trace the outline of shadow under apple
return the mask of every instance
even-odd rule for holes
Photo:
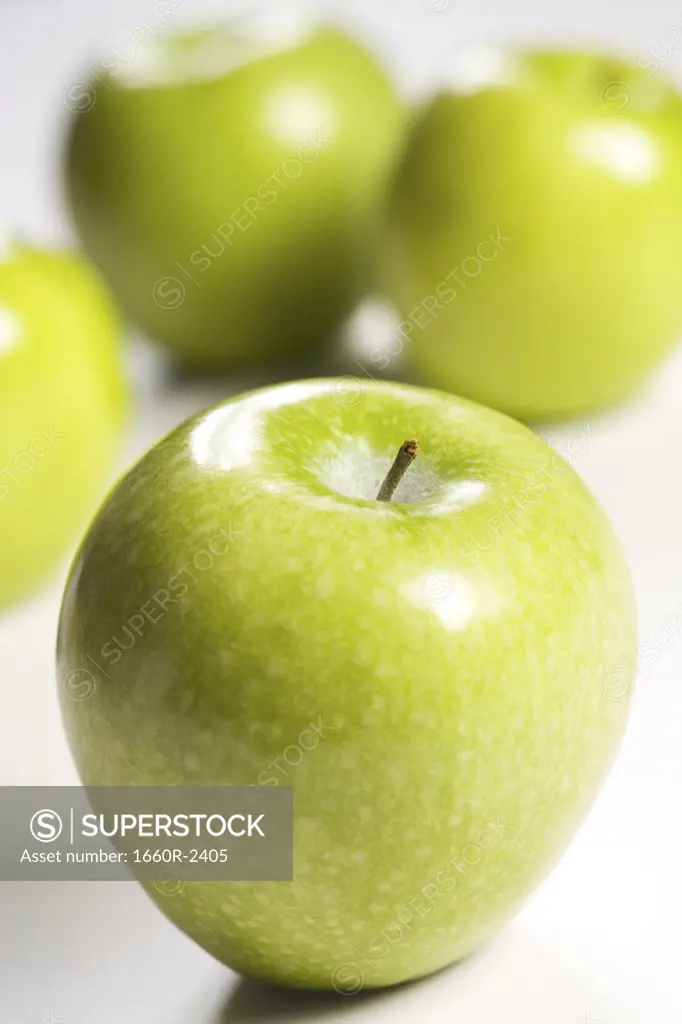
[[[351,1021],[357,1024],[411,1024],[423,1020],[431,1024],[556,1024],[572,1024],[589,1019],[590,1011],[599,1020],[617,1021],[621,1024],[643,1024],[644,1019],[635,1007],[625,1008],[620,998],[614,1004],[613,979],[594,978],[601,973],[595,968],[587,978],[578,974],[551,950],[516,925],[512,925],[476,954],[425,979],[382,990],[363,990],[351,996],[281,989],[241,978],[233,985],[211,1024],[291,1024],[318,1020],[330,1024]]]
[[[388,991],[375,991],[359,993],[352,996],[344,996],[334,992],[313,992],[280,988],[268,985],[246,978],[241,978],[231,992],[226,1003],[212,1024],[251,1024],[255,1022],[303,1022],[324,1019],[328,1021],[347,1020],[362,1012],[372,1013],[370,1004],[386,998]]]

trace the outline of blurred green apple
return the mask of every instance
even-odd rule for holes
[[[0,257],[0,549],[0,606],[26,594],[53,570],[91,511],[107,476],[118,441],[125,407],[125,389],[118,347],[119,322],[111,301],[95,273],[83,262],[66,253],[45,251],[17,244],[9,245]]]
[[[426,383],[457,392],[524,418],[559,417],[611,403],[630,393],[671,345],[682,325],[682,105],[670,85],[625,62],[580,52],[516,53],[492,49],[464,53],[450,64],[447,87],[419,115],[397,174],[391,196],[390,288],[403,319],[395,347],[404,347]],[[391,353],[378,349],[374,361],[386,362]]]
[[[125,312],[190,368],[228,368],[269,359],[299,355],[326,338],[370,287],[378,242],[378,209],[401,137],[405,114],[387,77],[364,48],[339,31],[272,15],[268,18],[236,20],[227,26],[150,39],[127,64],[110,54],[79,97],[68,148],[67,186],[73,217],[85,247],[108,278]]]
[[[418,978],[471,953],[506,922],[565,850],[614,757],[626,720],[636,647],[633,587],[607,518],[569,465],[526,427],[497,413],[439,392],[401,385],[345,380],[290,383],[238,397],[181,425],[136,463],[110,496],[82,544],[65,593],[57,645],[63,720],[85,785],[292,785],[296,812],[293,883],[213,882],[147,889],[168,916],[207,950],[234,968],[277,983],[350,992]],[[417,439],[421,450],[393,494],[378,500],[382,480],[405,437]]]

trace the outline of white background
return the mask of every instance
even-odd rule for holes
[[[241,980],[209,958],[168,924],[133,884],[0,885],[0,1024],[221,1024],[225,1022],[330,1020],[452,1022],[456,1024],[669,1024],[682,1021],[682,994],[679,986],[682,914],[680,788],[682,780],[681,697],[682,639],[666,637],[666,618],[682,606],[682,357],[675,354],[636,401],[612,413],[550,432],[549,440],[566,451],[611,516],[627,550],[639,597],[641,632],[669,646],[642,675],[624,750],[585,827],[558,869],[498,942],[468,963],[421,984],[371,998],[332,999],[275,993]],[[2,126],[0,218],[36,240],[54,241],[69,238],[59,195],[58,158],[67,113],[61,97],[93,55],[134,29],[153,8],[153,0],[0,0],[0,122]],[[573,0],[572,4],[532,0],[458,0],[446,14],[435,15],[418,0],[342,0],[314,5],[336,20],[355,25],[390,62],[409,94],[420,94],[451,47],[479,39],[594,41],[643,53],[682,20],[682,5],[664,0]],[[38,596],[0,616],[0,784],[66,784],[76,781],[58,715],[53,674],[53,647],[63,573]],[[131,360],[139,399],[122,465],[189,413],[228,392],[224,384],[192,386],[167,378],[157,357],[137,345]],[[191,0],[173,23],[236,6]],[[682,49],[667,62],[670,73],[682,77]]]

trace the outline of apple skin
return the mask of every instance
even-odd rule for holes
[[[569,465],[526,428],[502,415],[446,394],[393,383],[356,383],[353,389],[325,380],[281,385],[236,398],[183,424],[144,456],[117,485],[83,542],[65,593],[58,639],[60,695],[68,738],[84,785],[292,784],[295,809],[294,883],[188,883],[174,896],[146,886],[164,913],[204,948],[236,970],[283,985],[353,992],[360,984],[377,988],[423,976],[470,954],[503,925],[558,859],[584,816],[616,752],[627,717],[629,685],[609,686],[628,678],[637,654],[632,586],[618,545],[602,511]],[[422,450],[390,504],[371,499],[404,438],[418,438]],[[70,699],[70,688],[85,668],[91,675],[88,699]]]
[[[120,329],[119,317],[99,277],[83,260],[65,252],[44,250],[11,243],[0,256],[0,544],[3,553],[0,565],[0,607],[25,595],[52,572],[90,516],[117,449],[128,397],[119,353]]]
[[[318,27],[272,52],[271,44],[254,42],[247,23],[238,22],[187,36],[159,37],[128,66],[118,61],[92,81],[94,106],[74,118],[68,148],[66,182],[74,222],[86,249],[107,277],[124,310],[145,332],[193,370],[231,369],[271,359],[296,358],[327,339],[371,286],[380,244],[380,208],[402,137],[406,114],[387,77],[371,55],[342,32]],[[223,47],[226,64],[202,80],[197,71]],[[148,69],[156,59],[163,81],[154,81]],[[133,77],[141,61],[147,82]]]
[[[682,102],[671,86],[626,62],[578,52],[520,53],[493,50],[461,54],[449,68],[450,84],[418,116],[393,184],[390,202],[390,254],[387,287],[407,322],[405,349],[424,383],[456,392],[525,419],[550,419],[608,405],[631,393],[671,345],[682,327],[682,244],[675,226],[682,224]],[[506,240],[496,249],[487,240],[499,232]]]

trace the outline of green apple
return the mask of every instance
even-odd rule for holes
[[[634,390],[682,329],[682,241],[672,225],[682,222],[682,103],[670,85],[625,62],[580,52],[518,53],[494,50],[468,51],[451,62],[446,87],[419,114],[394,181],[390,202],[390,289],[403,319],[393,347],[404,348],[425,383],[459,393],[526,419],[559,417],[612,403]],[[391,352],[378,349],[374,360],[386,362]]]
[[[114,50],[102,60],[102,69],[72,99],[77,108],[68,147],[67,186],[74,221],[86,248],[109,280],[123,308],[140,327],[190,368],[232,368],[269,359],[296,357],[328,337],[370,286],[379,239],[379,206],[402,135],[405,114],[385,74],[366,50],[341,32],[297,20],[281,22],[272,15],[266,19],[241,19],[222,27],[151,38],[125,61]]]
[[[616,751],[627,716],[630,674],[636,655],[633,599],[629,577],[608,520],[570,466],[528,429],[498,413],[443,393],[392,383],[323,380],[281,385],[236,398],[183,424],[153,448],[119,483],[84,540],[65,593],[57,647],[63,719],[84,785],[254,784],[294,786],[296,879],[291,883],[188,883],[174,895],[149,888],[162,910],[204,948],[239,971],[286,985],[347,991],[389,985],[427,974],[472,952],[501,927],[557,860],[583,818]],[[380,485],[405,437],[421,449],[390,499],[378,500]]]
[[[125,405],[125,389],[118,349],[119,319],[100,280],[88,266],[70,254],[9,243],[0,256],[0,547],[0,606],[26,594],[53,570],[88,517],[104,483],[118,441]]]

